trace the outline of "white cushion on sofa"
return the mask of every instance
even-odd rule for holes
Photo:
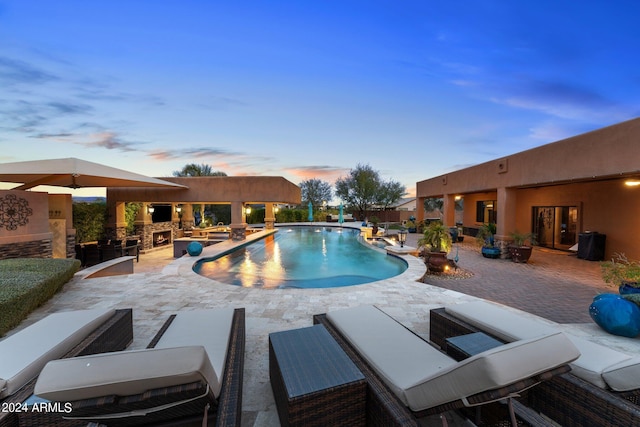
[[[212,388],[216,386],[217,378],[204,347],[200,346],[182,347],[115,352],[56,360],[49,362],[42,371],[36,384],[34,394],[45,399],[64,402],[112,395],[123,396],[139,394],[151,389],[179,385],[197,381],[206,381]]]
[[[407,405],[409,404],[403,391],[415,384],[416,379],[430,376],[442,369],[455,365],[456,361],[441,352],[375,307],[369,305],[328,312],[327,317],[334,325],[368,362],[392,391]]]
[[[527,340],[519,341],[487,351],[461,362],[457,362],[423,340],[377,308],[370,306],[361,306],[327,313],[327,317],[373,368],[396,395],[413,410],[417,411],[460,399],[481,392],[506,385],[567,363],[579,356],[579,352],[562,332]]]
[[[612,365],[605,369],[602,375],[604,379],[611,389],[617,391],[627,391],[636,389],[640,387],[640,357],[635,356]]]
[[[560,329],[546,320],[535,316],[518,312],[490,302],[482,301],[471,302],[445,307],[446,312],[480,329],[506,341],[528,338],[538,335],[551,333]],[[581,353],[580,357],[571,364],[573,374],[601,388],[607,388],[608,384],[613,390],[619,390],[626,386],[626,390],[640,387],[640,367],[636,368],[634,362],[629,362],[632,357],[629,355],[591,341],[567,334],[569,338]],[[603,376],[608,370],[612,372],[607,376]],[[620,381],[625,376],[624,383]],[[609,381],[615,384],[615,388]],[[614,369],[617,364],[618,370]]]
[[[184,346],[203,346],[207,353],[214,371],[218,374],[217,385],[211,384],[215,395],[219,394],[225,365],[228,345],[233,321],[234,308],[224,308],[204,309],[189,311],[182,311],[178,313],[168,329],[157,343],[155,348],[166,348]]]
[[[532,338],[536,336],[551,334],[559,330],[552,324],[546,323],[542,318],[538,318],[521,315],[496,304],[484,301],[474,301],[472,302],[449,306],[445,307],[446,312],[477,327],[483,331],[487,332],[507,342],[523,339]]]
[[[410,409],[417,411],[471,396],[478,393],[503,387],[566,364],[579,357],[580,353],[563,332],[556,332],[552,334],[514,342],[485,351],[439,371],[429,377],[417,378],[415,385],[405,390]]]
[[[54,313],[10,336],[0,342],[0,398],[5,397],[14,393],[29,381],[37,376],[48,361],[62,357],[115,313],[115,309],[92,309]]]

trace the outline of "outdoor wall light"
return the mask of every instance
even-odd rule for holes
[[[150,204],[147,208],[148,214],[153,214],[155,210],[155,208],[151,205]]]
[[[629,179],[625,181],[625,185],[631,187],[633,187],[640,186],[640,180],[638,179]]]
[[[177,205],[175,209],[176,211],[176,213],[180,214],[182,211],[182,207],[181,205]]]
[[[277,213],[279,212],[279,208],[278,206],[274,206],[274,213],[278,214]]]
[[[245,214],[248,215],[251,213],[251,208],[250,206],[246,206],[245,209]]]
[[[406,242],[407,234],[407,230],[403,228],[399,230],[398,235],[398,240],[402,248],[405,242]]]

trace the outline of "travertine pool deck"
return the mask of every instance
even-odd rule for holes
[[[139,263],[134,263],[134,274],[90,279],[74,278],[52,299],[33,313],[16,330],[20,329],[52,312],[99,307],[133,308],[134,340],[131,349],[144,348],[169,315],[178,311],[212,307],[244,307],[246,311],[246,352],[242,426],[278,426],[279,422],[269,382],[268,367],[268,333],[310,326],[313,314],[364,304],[375,304],[410,328],[426,338],[428,334],[430,309],[452,304],[500,295],[525,286],[541,292],[540,288],[529,285],[532,276],[537,282],[546,277],[552,283],[558,283],[556,291],[551,297],[537,293],[523,296],[516,292],[517,300],[541,300],[540,305],[549,312],[566,310],[567,298],[574,304],[575,287],[565,286],[561,278],[575,274],[586,280],[587,295],[614,290],[602,283],[594,263],[568,258],[567,254],[554,251],[536,251],[530,265],[524,266],[501,260],[485,260],[471,244],[458,247],[459,265],[474,272],[473,278],[459,280],[432,279],[436,286],[417,281],[425,274],[425,266],[421,259],[406,255],[409,269],[400,276],[381,281],[349,287],[322,289],[253,289],[219,283],[195,274],[191,268],[197,257],[186,256],[174,261],[172,248],[141,254]],[[619,348],[640,352],[640,342],[603,334],[595,324],[581,318],[573,323],[564,321],[563,327],[579,335]],[[236,243],[228,241],[205,248],[201,257],[207,257],[229,249]],[[484,289],[489,294],[476,296],[460,292],[460,289],[476,290],[480,295]],[[415,246],[417,235],[410,235],[407,244]],[[588,304],[579,309],[588,311]],[[557,256],[557,261],[545,260]],[[521,278],[514,284],[513,277]]]

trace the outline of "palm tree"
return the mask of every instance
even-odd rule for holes
[[[213,171],[211,165],[201,164],[200,165],[193,163],[184,166],[181,171],[173,171],[173,176],[180,177],[185,177],[208,176],[227,176],[226,172],[218,171]]]

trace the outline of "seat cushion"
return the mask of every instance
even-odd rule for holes
[[[12,394],[38,375],[47,362],[62,357],[77,345],[86,337],[115,313],[115,309],[93,309],[89,310],[72,311],[53,313],[20,331],[0,341],[0,398],[5,397]]]
[[[640,357],[630,357],[625,360],[610,366],[604,370],[602,376],[603,378],[611,389],[617,391],[628,391],[640,388]]]
[[[542,335],[549,335],[559,330],[554,324],[536,316],[517,312],[508,309],[503,306],[485,301],[474,301],[467,303],[453,305],[445,307],[445,311],[449,314],[479,328],[481,330],[489,333],[507,342],[523,339],[531,338]]]
[[[178,313],[168,329],[157,343],[155,348],[166,348],[182,346],[203,346],[207,353],[214,371],[218,376],[216,382],[209,384],[215,395],[219,395],[224,371],[234,312],[234,308],[216,308],[188,311],[182,311]]]
[[[563,332],[556,332],[550,335],[540,336],[525,340],[521,340],[491,349],[464,360],[447,368],[441,369],[433,375],[421,378],[417,376],[415,384],[405,390],[408,406],[414,411],[427,409],[471,396],[475,394],[509,385],[566,364],[576,359],[581,354]]]
[[[447,368],[456,364],[455,360],[444,354],[417,336],[380,310],[372,306],[365,305],[347,309],[334,311],[327,313],[327,318],[357,350],[360,355],[367,361],[392,391],[408,406],[409,403],[403,391],[415,384],[416,378],[430,377],[440,370]]]
[[[203,381],[218,388],[217,376],[209,360],[206,350],[201,346],[180,347],[116,352],[57,360],[49,362],[42,371],[36,383],[34,394],[48,400],[66,402],[112,395],[123,396],[139,394],[152,389],[174,386],[199,381]]]
[[[445,307],[446,312],[480,329],[496,336],[505,341],[512,341],[551,333],[560,329],[545,319],[506,308],[497,304],[484,301],[471,302]],[[636,369],[631,356],[591,341],[568,334],[566,335],[580,351],[581,356],[571,364],[573,374],[601,388],[607,388],[609,381],[603,376],[604,372],[610,371],[609,378],[618,387],[631,387],[626,389],[634,389],[640,387],[640,368]],[[621,380],[626,375],[623,382],[627,385],[622,385]]]

